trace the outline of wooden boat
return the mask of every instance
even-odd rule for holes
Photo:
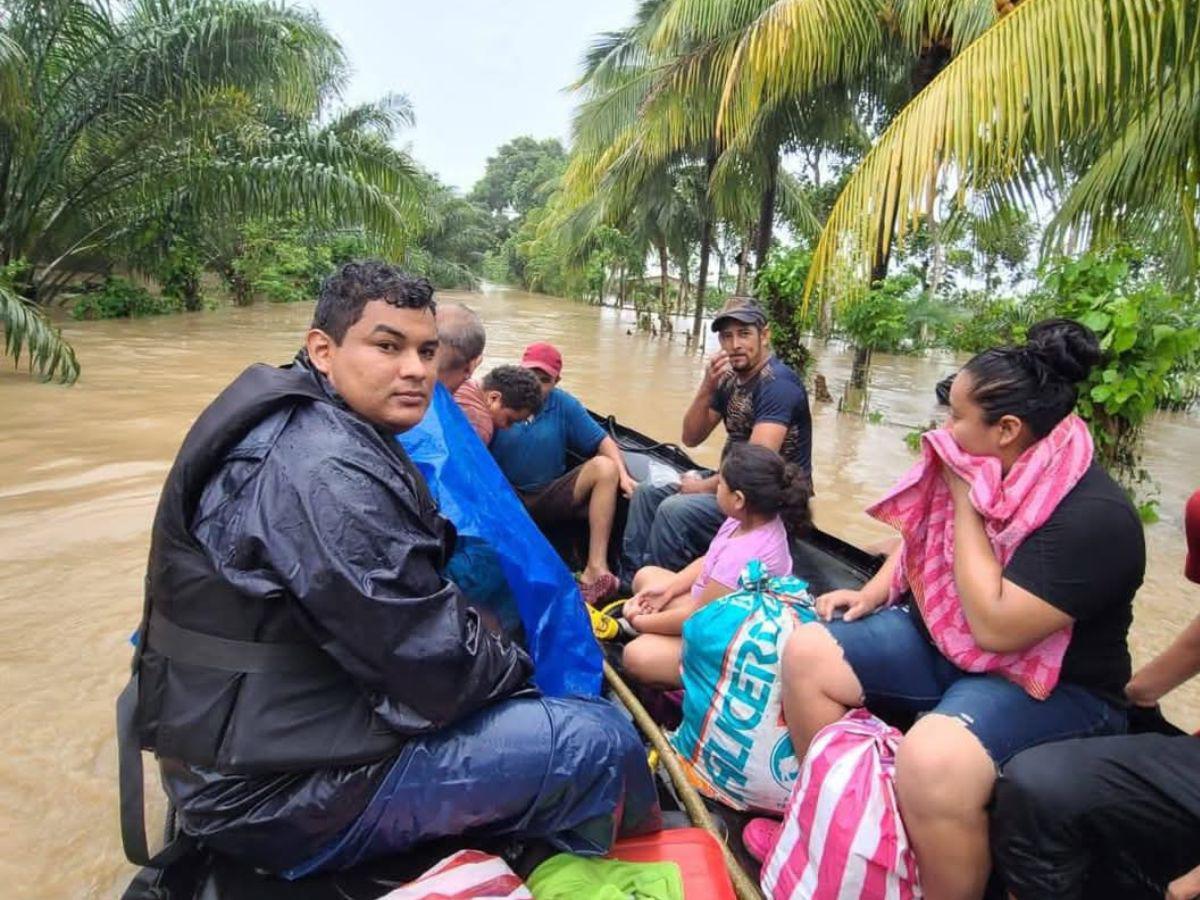
[[[162,869],[141,869],[124,894],[125,900],[373,900],[394,887],[412,879],[463,844],[447,839],[422,847],[419,851],[370,863],[342,872],[325,874],[290,882],[257,872],[247,866],[201,848],[192,848]],[[727,865],[740,897],[757,897],[757,867],[741,846],[740,836],[745,817],[713,802],[701,800],[690,787],[671,777],[670,752],[663,747],[661,730],[645,711],[642,703],[621,679],[618,667],[606,666],[607,687],[614,700],[627,707],[643,732],[649,746],[659,749],[660,792],[667,826],[691,823],[709,828],[725,840]],[[876,569],[880,560],[829,534],[816,530],[791,545],[797,573],[803,573],[814,593],[861,585]],[[614,418],[593,414],[623,450],[631,474],[639,480],[674,478],[698,467],[688,454],[675,445],[658,442],[617,422]],[[555,535],[554,544],[569,562],[578,549],[570,534]],[[508,838],[490,848],[474,838],[471,846],[498,852],[512,842]],[[623,529],[623,509],[612,541],[615,547]]]

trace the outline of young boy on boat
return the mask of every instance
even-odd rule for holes
[[[807,473],[769,449],[752,443],[730,446],[717,477],[716,502],[726,517],[704,554],[678,573],[652,565],[640,569],[633,579],[635,594],[623,607],[624,619],[641,635],[625,646],[623,664],[627,673],[639,681],[661,687],[679,687],[683,624],[693,612],[715,599],[736,591],[740,573],[752,559],[759,559],[770,577],[783,576],[793,572],[788,532],[801,533],[811,522]]]
[[[539,381],[531,370],[519,366],[507,365],[494,368],[479,382],[467,380],[454,393],[454,399],[485,446],[490,445],[496,433],[538,414],[543,406],[543,397]]]

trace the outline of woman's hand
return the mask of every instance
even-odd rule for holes
[[[838,589],[819,596],[815,602],[816,611],[823,620],[830,621],[837,610],[845,610],[843,621],[853,621],[873,613],[883,603],[869,597],[866,593],[860,590]]]
[[[971,488],[970,484],[944,464],[942,466],[942,477],[949,489],[953,499],[956,503],[963,501],[968,500]]]

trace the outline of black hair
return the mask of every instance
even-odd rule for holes
[[[992,425],[1005,415],[1016,416],[1028,425],[1035,438],[1041,439],[1074,410],[1078,397],[1076,385],[1087,378],[1091,370],[1102,358],[1097,336],[1087,327],[1073,320],[1057,318],[1040,322],[1031,327],[1024,345],[993,348],[976,355],[962,369],[972,375],[971,399],[982,408],[985,422]]]
[[[335,343],[340,345],[349,329],[361,319],[366,303],[381,300],[395,307],[420,310],[428,309],[432,315],[437,312],[433,296],[434,288],[427,279],[410,275],[380,260],[364,260],[345,263],[323,282],[311,327],[324,331]]]
[[[951,387],[957,373],[952,373],[939,381],[935,387],[935,395],[937,403],[942,406],[948,406]]]
[[[788,529],[794,534],[802,534],[810,528],[812,520],[809,504],[811,493],[809,475],[797,465],[787,462],[776,452],[763,446],[746,442],[730,445],[721,464],[721,475],[730,491],[742,491],[750,511],[763,516],[780,515]]]
[[[540,382],[532,370],[514,365],[504,365],[492,369],[482,381],[483,391],[496,391],[500,393],[504,407],[516,411],[528,411],[530,415],[536,415],[542,409],[543,399]]]

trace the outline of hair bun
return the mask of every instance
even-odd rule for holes
[[[1093,331],[1080,323],[1066,318],[1056,318],[1039,322],[1030,328],[1025,349],[1039,360],[1052,372],[1069,384],[1075,384],[1087,378],[1091,370],[1102,358],[1098,339]]]

